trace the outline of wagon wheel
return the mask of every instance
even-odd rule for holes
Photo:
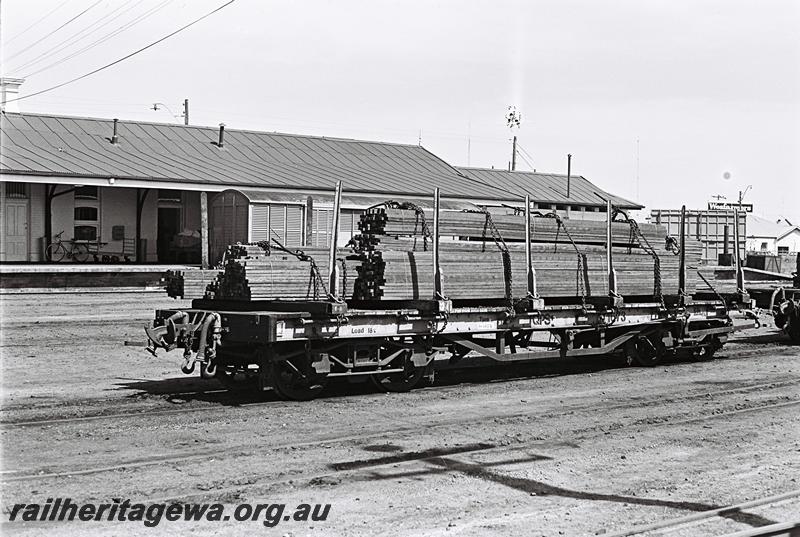
[[[695,352],[695,358],[700,361],[705,361],[713,359],[715,352],[722,346],[719,341],[716,337],[712,337],[703,344],[698,347]]]
[[[232,392],[240,392],[259,391],[258,380],[257,376],[253,375],[248,375],[235,366],[229,365],[218,365],[215,377],[226,389]]]
[[[652,367],[659,364],[664,355],[664,351],[662,347],[654,344],[649,338],[640,336],[625,343],[625,352],[628,364],[631,365],[635,363],[640,366],[647,367]]]
[[[283,398],[288,400],[307,401],[315,398],[321,393],[327,384],[327,376],[316,373],[312,368],[306,368],[298,367],[297,361],[284,360],[271,362],[271,375],[272,385],[276,393]]]
[[[408,349],[403,358],[403,371],[395,373],[370,375],[370,378],[375,385],[382,390],[389,392],[394,392],[398,393],[407,392],[416,387],[421,382],[425,375],[426,367],[418,367],[414,365],[411,359],[412,351]]]
[[[72,249],[71,254],[73,259],[78,262],[82,263],[86,261],[89,257],[89,252],[88,247],[84,244],[75,244]]]

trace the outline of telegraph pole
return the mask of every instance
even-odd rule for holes
[[[569,198],[570,196],[571,168],[571,161],[572,155],[568,153],[567,158],[567,172],[566,193],[566,197]]]
[[[517,137],[513,135],[512,150],[511,170],[514,171],[516,167],[516,155],[517,151],[516,149],[517,141]]]
[[[521,121],[521,115],[514,106],[509,106],[507,111],[506,118],[507,125],[512,132],[514,127],[519,128]],[[512,144],[512,157],[509,170],[514,171],[516,167],[517,141],[517,136],[514,134]]]
[[[189,100],[185,98],[184,103],[184,125],[188,126],[189,124]]]

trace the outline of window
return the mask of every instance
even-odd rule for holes
[[[73,238],[76,240],[94,241],[97,240],[97,226],[76,225],[74,228]]]
[[[760,247],[761,251],[767,251],[768,249],[768,243],[766,242],[762,242]]]
[[[77,221],[98,221],[98,211],[97,207],[92,207],[80,206],[74,208],[74,219]]]
[[[252,204],[251,209],[251,224],[250,235],[253,241],[278,239],[285,246],[297,246],[302,245],[303,229],[303,214],[304,208],[300,206],[277,204]]]
[[[20,199],[24,199],[28,198],[26,184],[22,183],[6,183],[6,196],[9,198]]]
[[[74,217],[73,240],[96,241],[99,237],[99,212],[98,187],[78,187],[75,192],[76,204],[74,208]]]
[[[158,202],[168,202],[181,203],[181,190],[163,189],[158,189]]]
[[[788,254],[789,252],[789,247],[787,246],[778,246],[778,253],[781,254]]]
[[[80,186],[75,188],[74,195],[76,199],[98,200],[98,187],[94,186]]]

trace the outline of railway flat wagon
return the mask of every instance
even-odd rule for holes
[[[231,388],[272,389],[285,399],[308,400],[319,394],[331,378],[367,377],[387,391],[408,391],[433,376],[435,360],[455,362],[471,354],[499,363],[610,354],[623,355],[631,365],[653,366],[668,354],[685,353],[707,360],[724,344],[733,327],[725,299],[695,293],[693,258],[700,255],[684,234],[672,239],[659,226],[639,226],[609,204],[606,224],[571,223],[551,214],[532,213],[529,198],[514,214],[495,216],[484,209],[440,214],[438,189],[434,194],[433,211],[427,212],[409,203],[389,202],[368,211],[361,219],[361,234],[346,250],[335,247],[341,184],[336,185],[331,246],[326,252],[290,250],[277,241],[232,246],[219,273],[190,308],[156,310],[154,323],[146,328],[150,351],[182,349],[184,373],[193,373],[198,364],[201,377],[215,377]]]

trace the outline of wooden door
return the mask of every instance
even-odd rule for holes
[[[21,201],[6,200],[4,215],[5,217],[4,224],[3,241],[4,261],[28,261],[28,204],[27,200]]]

